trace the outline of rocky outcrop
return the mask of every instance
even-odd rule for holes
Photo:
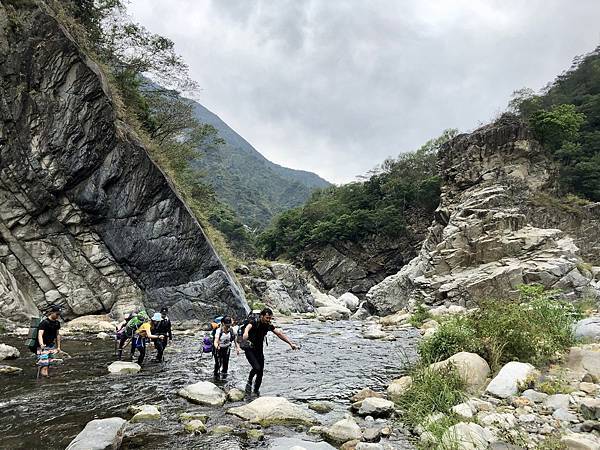
[[[166,177],[149,156],[142,142],[121,119],[105,77],[97,65],[87,57],[45,6],[25,1],[21,7],[0,6],[0,314],[22,321],[52,303],[63,304],[65,317],[111,312],[117,317],[144,300],[149,307],[169,305],[171,318],[205,318],[219,313],[246,314],[247,307],[243,296],[217,255],[197,221],[176,193]]]
[[[117,417],[101,419],[93,420],[87,423],[85,427],[68,446],[66,450],[103,450],[119,448],[121,444],[127,423],[124,419]]]
[[[439,156],[440,171],[443,180],[441,202],[419,255],[399,272],[387,278],[368,292],[367,301],[378,314],[387,314],[412,306],[418,302],[433,304],[453,303],[471,307],[478,299],[516,296],[518,284],[538,283],[548,288],[559,289],[568,297],[598,297],[600,286],[595,276],[595,268],[585,264],[572,237],[559,228],[543,228],[530,221],[530,202],[550,194],[556,170],[552,162],[524,125],[512,116],[504,116],[496,122],[472,133],[456,137],[441,150]]]

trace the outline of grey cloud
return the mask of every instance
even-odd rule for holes
[[[348,181],[389,157],[417,147],[449,126],[466,131],[490,119],[506,106],[512,91],[524,86],[539,88],[568,66],[573,56],[592,50],[599,42],[600,1],[586,0],[576,2],[554,1],[414,0],[337,1],[325,0],[244,1],[240,0],[131,0],[131,14],[151,30],[172,37],[203,89],[199,100],[226,121],[268,158],[286,166],[314,171],[335,182]]]

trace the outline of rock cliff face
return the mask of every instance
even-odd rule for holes
[[[86,56],[50,12],[39,6],[23,6],[16,10],[0,4],[0,314],[20,321],[53,303],[64,304],[66,317],[110,311],[116,318],[143,301],[147,307],[170,306],[173,317],[202,318],[219,313],[245,314],[247,308],[245,300],[193,216],[173,190],[165,176],[153,162],[136,136],[119,118],[104,76],[98,66]]]
[[[580,218],[566,217],[565,209],[557,206],[560,201],[551,196],[551,184],[556,174],[555,167],[524,125],[515,118],[506,115],[497,122],[466,135],[460,135],[448,143],[440,152],[439,161],[443,184],[441,203],[418,256],[398,273],[387,278],[368,292],[367,297],[370,307],[380,314],[387,314],[420,302],[431,304],[455,303],[469,307],[478,299],[516,295],[518,285],[525,283],[538,283],[550,288],[557,288],[570,297],[598,297],[600,292],[599,269],[583,262],[576,241],[585,247],[585,256],[593,255],[598,242],[596,236],[589,236],[589,229],[598,229],[598,207],[593,205],[577,208],[582,213]]]

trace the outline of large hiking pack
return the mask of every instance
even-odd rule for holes
[[[229,332],[230,336],[230,338],[232,345],[236,340],[236,336],[232,328],[231,327]],[[213,343],[217,332],[220,328],[217,328],[212,330],[211,335],[213,341]]]
[[[132,338],[134,335],[136,331],[144,322],[144,318],[142,314],[140,313],[128,321],[125,327],[124,334],[127,338]]]
[[[241,349],[247,349],[252,347],[252,343],[248,340],[243,339],[245,328],[250,324],[254,325],[258,323],[259,315],[256,313],[251,312],[238,328],[236,340]]]
[[[31,352],[36,353],[39,345],[38,341],[38,337],[39,327],[41,323],[46,317],[40,316],[42,317],[33,318],[31,319],[27,343],[27,347]]]

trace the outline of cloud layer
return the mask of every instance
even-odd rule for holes
[[[590,51],[600,43],[600,2],[592,0],[569,2],[562,0],[371,0],[367,1],[351,0],[130,0],[129,15],[154,32],[170,37],[191,68],[191,75],[203,88],[198,100],[224,120],[270,160],[289,167],[313,171],[333,182],[348,182],[389,157],[416,148],[448,127],[467,131],[491,119],[504,109],[513,90],[523,87],[540,88],[566,68],[574,56]]]

